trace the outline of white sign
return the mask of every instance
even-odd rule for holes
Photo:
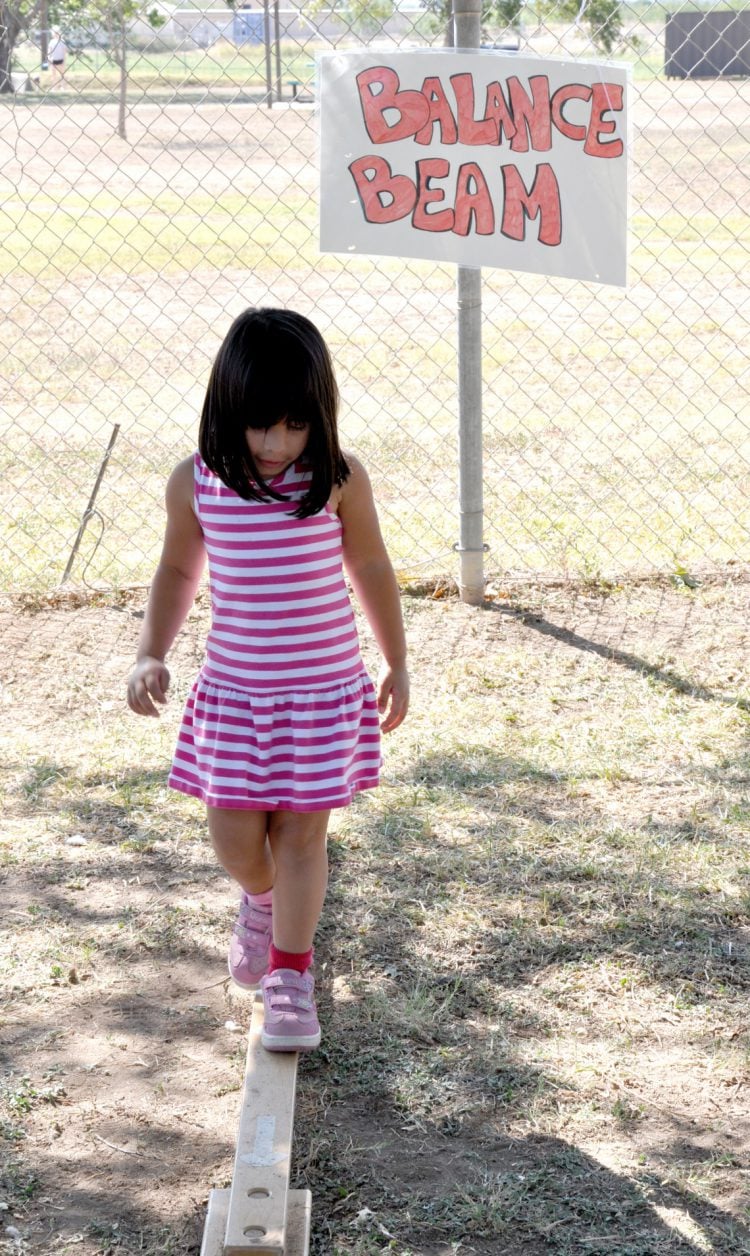
[[[448,261],[470,267],[492,267],[624,285],[627,271],[628,67],[603,63],[534,58],[493,51],[464,52],[423,50],[412,52],[322,54],[319,60],[321,124],[321,200],[320,245],[322,252],[389,255]]]

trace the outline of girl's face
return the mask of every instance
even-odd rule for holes
[[[264,480],[268,481],[280,474],[303,454],[308,441],[310,425],[303,421],[286,418],[267,428],[247,428],[245,434],[248,446],[258,471]]]

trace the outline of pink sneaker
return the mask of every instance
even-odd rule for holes
[[[262,977],[261,983],[264,1005],[264,1023],[261,1037],[262,1045],[270,1051],[300,1051],[313,1049],[320,1044],[321,1033],[313,996],[314,979],[309,969],[304,975],[290,969],[279,969]]]
[[[233,982],[243,989],[255,988],[268,969],[269,949],[272,938],[272,914],[270,910],[264,910],[252,904],[243,892],[229,948],[228,963],[229,972]]]

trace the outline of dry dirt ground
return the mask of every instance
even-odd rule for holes
[[[301,1065],[293,1180],[314,1192],[314,1254],[350,1253],[645,1256],[748,1253],[748,957],[750,953],[747,724],[747,588],[739,575],[733,583],[692,589],[670,585],[614,590],[496,588],[484,609],[467,608],[448,595],[404,597],[415,684],[412,718],[388,748],[384,786],[333,819],[331,889],[317,949],[324,1045]],[[174,702],[159,724],[129,716],[122,686],[137,638],[143,599],[122,594],[119,602],[7,605],[0,620],[3,641],[1,870],[4,926],[0,1036],[5,1063],[0,1128],[4,1161],[0,1249],[9,1252],[197,1254],[208,1190],[230,1180],[249,1004],[229,989],[223,969],[234,895],[213,861],[197,804],[167,794],[164,774],[180,702],[200,655],[207,608],[199,602],[173,654]]]

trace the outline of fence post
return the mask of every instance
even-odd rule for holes
[[[459,544],[460,566],[459,585],[461,600],[471,604],[481,604],[484,595],[483,541],[482,391],[481,269],[458,267],[457,284],[458,328],[459,469]],[[459,49],[479,48],[481,33],[481,0],[453,0],[455,45]]]
[[[276,91],[276,99],[278,103],[282,100],[281,50],[280,45],[281,40],[279,0],[274,0],[274,33],[275,55]]]
[[[112,451],[120,430],[120,424],[114,424],[107,448],[101,462],[94,486],[80,524],[62,579],[61,584],[66,583],[69,577],[85,531],[90,518],[94,512],[94,506]]]
[[[272,51],[271,46],[272,35],[271,32],[271,23],[270,0],[263,0],[264,28],[265,62],[266,88],[266,102],[268,109],[272,108],[273,101]]]

